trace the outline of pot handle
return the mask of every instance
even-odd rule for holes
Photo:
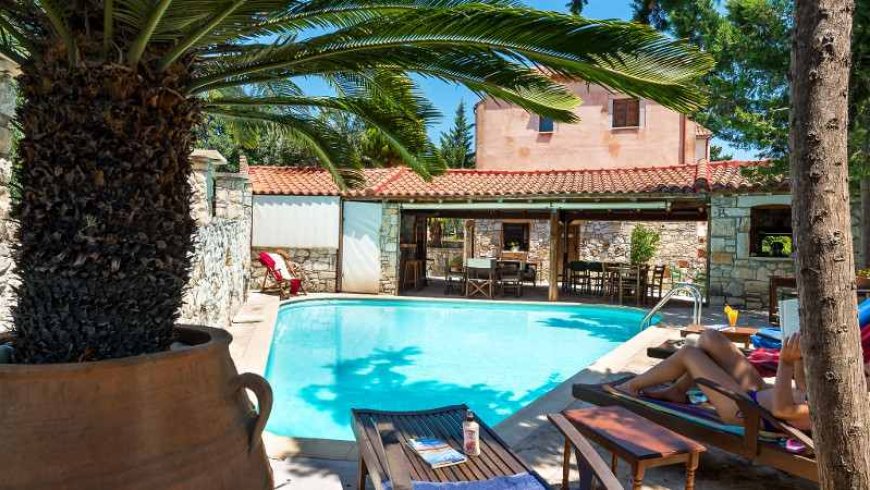
[[[249,446],[249,453],[258,448],[262,441],[261,436],[271,412],[273,403],[273,395],[271,387],[263,377],[253,373],[243,373],[238,376],[239,389],[249,389],[254,392],[257,399],[258,409],[258,413],[256,421],[250,435]]]

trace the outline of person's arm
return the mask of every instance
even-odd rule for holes
[[[793,422],[797,425],[802,427],[809,426],[809,408],[807,403],[795,403],[792,380],[796,379],[795,372],[795,366],[799,364],[802,369],[799,333],[783,340],[775,383],[773,390],[774,392],[772,411],[774,416],[785,421]]]

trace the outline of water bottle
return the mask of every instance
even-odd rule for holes
[[[469,456],[478,456],[480,453],[480,429],[479,425],[475,420],[474,414],[471,410],[467,410],[466,419],[463,423],[463,434],[464,440],[463,445],[465,454]]]

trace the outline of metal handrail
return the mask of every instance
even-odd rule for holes
[[[685,291],[689,293],[692,298],[693,304],[693,324],[701,324],[701,314],[703,298],[698,287],[692,283],[680,282],[675,285],[668,293],[664,295],[661,299],[648,313],[641,322],[640,326],[641,330],[647,328],[655,314],[678,292]]]

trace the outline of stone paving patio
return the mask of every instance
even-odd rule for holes
[[[668,328],[650,328],[611,352],[540,399],[498,425],[496,429],[514,449],[557,489],[561,480],[561,458],[562,440],[556,431],[547,425],[543,414],[585,405],[570,396],[570,385],[577,382],[594,383],[610,380],[629,373],[639,373],[659,361],[646,357],[646,347],[659,344],[666,339],[679,337],[678,331]],[[711,447],[702,457],[695,488],[716,490],[723,489],[764,490],[807,489],[818,488],[815,484],[786,475],[770,468],[753,466],[738,458]],[[272,460],[276,488],[296,490],[334,490],[354,488],[357,469],[352,452],[342,451],[326,458],[298,455]],[[240,371],[262,371],[264,364],[257,359],[266,355],[262,350],[264,331],[270,335],[279,302],[275,296],[252,294],[230,329],[235,338],[230,350]],[[643,489],[684,489],[684,471],[681,466],[649,469]],[[684,324],[691,316],[691,307],[671,307],[663,312],[667,324]],[[762,325],[767,317],[757,312],[745,312],[741,324]],[[722,323],[722,312],[707,310],[704,315],[706,323]],[[617,473],[624,485],[629,485],[628,468],[623,463]],[[312,295],[308,297],[334,297],[338,295]]]

